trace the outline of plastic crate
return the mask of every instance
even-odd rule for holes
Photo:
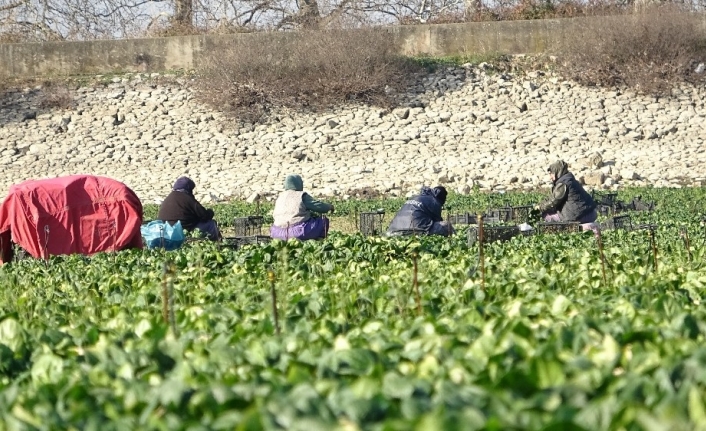
[[[542,222],[538,224],[538,229],[540,233],[547,234],[570,233],[581,232],[581,227],[580,223],[576,222]]]
[[[617,229],[632,230],[633,227],[631,219],[629,215],[625,215],[621,216],[615,216],[608,219],[600,225],[602,229]]]
[[[385,213],[380,211],[376,212],[364,212],[359,214],[359,231],[365,236],[374,236],[382,234],[384,232],[383,223]]]
[[[617,200],[617,193],[604,193],[594,192],[592,195],[594,202],[598,205],[603,205],[607,206],[612,207],[614,206]]]
[[[631,219],[629,215],[622,215],[624,216],[619,216],[613,217],[614,230],[615,229],[633,230],[632,229],[632,223]]]
[[[657,229],[657,225],[651,224],[639,224],[641,225],[637,225],[633,226],[633,230],[648,230],[653,231]]]
[[[483,222],[484,226],[486,225],[490,225],[500,223],[501,221],[497,214],[494,215],[488,214],[484,215],[483,216]]]
[[[530,221],[530,217],[534,206],[529,205],[527,206],[519,206],[511,207],[512,212],[511,213],[511,218],[513,222],[520,223],[526,223]]]
[[[264,218],[261,216],[246,216],[248,217],[234,218],[234,229],[236,237],[244,237],[256,235],[260,235],[262,232],[262,227],[264,223]]]
[[[641,200],[641,197],[638,196],[637,198],[633,199],[631,203],[627,205],[632,207],[631,209],[635,211],[653,211],[655,207],[655,202],[646,202]]]
[[[507,241],[516,236],[523,234],[517,226],[487,226],[483,225],[483,242],[486,243],[496,242],[497,241],[502,242]],[[477,243],[479,238],[478,237],[479,231],[478,227],[473,226],[468,229],[467,238],[468,246],[470,247]]]
[[[462,214],[455,214],[449,215],[447,221],[454,225],[468,225],[477,223],[477,216],[469,213],[464,213]]]
[[[512,220],[512,207],[506,207],[504,208],[499,208],[491,209],[488,213],[483,219],[496,219],[500,222],[508,222]],[[487,222],[492,222],[488,220]]]
[[[612,215],[616,212],[614,207],[606,205],[597,205],[596,211],[599,216],[608,217]]]
[[[478,219],[477,215],[468,213],[462,214],[452,214],[447,217],[447,220],[453,225],[478,225]],[[494,214],[486,214],[482,216],[484,224],[488,224],[501,223],[498,212]]]

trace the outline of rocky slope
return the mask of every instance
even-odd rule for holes
[[[443,184],[461,193],[469,193],[474,186],[489,190],[506,190],[547,185],[546,166],[558,157],[567,160],[573,171],[591,187],[612,188],[630,184],[664,186],[700,185],[706,178],[706,106],[706,89],[684,86],[674,91],[672,97],[660,99],[598,88],[586,88],[539,71],[518,76],[494,72],[483,65],[440,69],[404,97],[403,107],[390,111],[366,107],[348,107],[317,115],[286,115],[271,124],[235,129],[222,115],[196,102],[187,78],[133,75],[111,78],[103,85],[78,87],[63,97],[68,109],[49,108],[45,105],[60,105],[51,89],[31,88],[0,95],[0,189],[5,190],[13,183],[32,178],[79,173],[104,174],[127,183],[146,203],[163,197],[179,174],[188,174],[197,182],[197,197],[209,201],[252,196],[255,192],[268,196],[280,190],[283,177],[288,173],[301,173],[311,194],[344,196],[355,190],[369,187],[391,195],[402,195],[424,184]]]

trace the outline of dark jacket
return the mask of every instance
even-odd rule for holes
[[[213,210],[204,208],[195,198],[192,194],[184,190],[174,190],[165,198],[160,207],[157,219],[169,222],[172,225],[181,220],[182,227],[189,231],[193,230],[198,223],[212,220],[214,215]]]
[[[557,178],[553,185],[552,196],[539,206],[541,211],[550,211],[554,210],[558,212],[562,221],[569,222],[579,221],[584,216],[596,208],[596,204],[590,195],[568,169],[566,163],[560,161],[554,163],[550,166],[549,171],[555,174]]]
[[[434,191],[427,187],[423,187],[420,194],[405,202],[401,209],[397,213],[393,219],[388,229],[388,233],[392,234],[397,233],[429,233],[433,223],[442,221],[442,204],[434,195]]]

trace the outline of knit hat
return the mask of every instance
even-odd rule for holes
[[[193,193],[196,185],[195,185],[194,181],[187,177],[181,177],[176,180],[173,186],[173,190],[178,191],[185,191],[189,193]]]

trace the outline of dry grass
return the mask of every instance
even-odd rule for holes
[[[396,103],[394,94],[410,83],[410,77],[422,69],[419,65],[398,55],[397,48],[385,33],[373,30],[304,32],[284,34],[274,42],[266,45],[249,43],[241,38],[225,50],[218,49],[204,61],[204,67],[199,70],[197,88],[200,99],[217,109],[228,112],[244,122],[257,122],[265,119],[282,109],[315,111],[350,102],[386,107],[391,107]]]
[[[9,31],[10,32],[0,32],[0,44],[5,44],[18,43],[27,42],[29,41],[27,36],[21,33]]]
[[[161,23],[149,28],[137,36],[142,37],[164,37],[183,36],[200,35],[209,33],[207,30],[196,26],[169,22],[171,23]]]
[[[64,83],[47,81],[44,84],[42,88],[41,98],[39,104],[40,108],[45,109],[70,109],[74,107],[75,103],[74,97],[72,92]]]
[[[627,86],[644,93],[658,95],[668,93],[676,83],[703,81],[706,75],[694,73],[698,64],[706,62],[706,34],[702,17],[670,7],[652,7],[635,14],[587,22],[575,33],[566,37],[559,53],[561,61],[560,69],[563,74],[585,85],[616,86]]]

